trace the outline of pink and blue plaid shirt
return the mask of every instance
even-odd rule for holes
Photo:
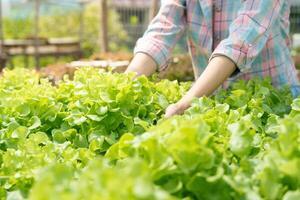
[[[186,37],[189,52],[192,57],[194,71],[197,78],[206,67],[210,59],[215,56],[222,55],[228,57],[237,65],[238,69],[222,86],[226,87],[232,82],[238,79],[250,79],[255,76],[266,77],[272,77],[272,82],[274,86],[289,85],[292,89],[294,96],[300,95],[300,85],[297,77],[297,73],[290,52],[289,23],[289,18],[290,6],[287,0],[162,0],[162,4],[159,12],[148,28],[143,37],[138,40],[134,53],[142,52],[151,56],[157,63],[160,70],[164,70],[170,57],[171,52],[180,39]]]

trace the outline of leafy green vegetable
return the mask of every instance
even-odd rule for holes
[[[152,181],[148,173],[148,169],[146,164],[139,160],[134,159],[125,161],[127,163],[120,163],[116,166],[111,166],[106,160],[100,159],[95,159],[79,172],[72,166],[64,164],[58,164],[52,165],[39,172],[40,175],[37,180],[30,193],[29,199],[33,200],[46,199],[44,200],[67,199],[72,199],[76,200],[87,199],[97,199],[116,200],[131,199],[144,200],[142,199],[173,200],[177,199],[155,185]]]
[[[140,134],[147,128],[155,124],[161,117],[166,106],[178,100],[187,89],[189,84],[180,85],[176,82],[164,81],[160,83],[154,83],[143,77],[133,80],[133,75],[121,74],[114,74],[91,68],[86,68],[77,71],[73,80],[64,80],[57,86],[53,86],[47,79],[40,79],[36,73],[24,69],[11,71],[6,70],[0,80],[0,183],[1,189],[0,194],[13,199],[19,196],[27,197],[36,176],[36,171],[54,163],[58,163],[71,165],[76,169],[82,168],[98,154],[103,154],[113,144],[117,141],[122,134],[129,132]],[[173,92],[177,95],[165,96]]]
[[[115,74],[91,68],[84,68],[77,71],[73,80],[65,79],[55,87],[46,79],[40,79],[36,73],[26,70],[5,71],[0,78],[0,199],[185,199],[230,200],[234,199],[257,200],[265,199],[272,200],[291,200],[299,198],[300,184],[300,122],[299,98],[293,101],[288,88],[276,89],[272,87],[270,80],[253,79],[247,82],[237,82],[226,91],[221,91],[209,98],[205,97],[194,100],[192,107],[181,116],[176,116],[170,119],[163,119],[164,110],[170,104],[178,101],[190,86],[190,83],[163,80],[155,83],[144,77],[134,78],[134,74]]]
[[[279,120],[279,124],[277,128],[278,138],[271,143],[270,146],[265,153],[263,159],[259,164],[259,171],[256,178],[261,182],[260,187],[260,194],[267,199],[291,199],[295,198],[300,195],[297,191],[300,187],[300,150],[299,146],[300,140],[300,115],[293,116],[292,114],[283,119]],[[294,103],[295,103],[299,100],[295,100]]]

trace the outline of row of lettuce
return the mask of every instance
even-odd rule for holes
[[[0,199],[79,199],[103,199],[108,200],[139,199],[152,200],[190,199],[225,200],[230,199],[265,200],[289,200],[300,199],[300,98],[292,100],[288,87],[280,90],[272,88],[269,80],[256,80],[235,83],[228,91],[221,91],[213,97],[197,99],[185,114],[168,119],[163,119],[164,110],[170,104],[178,101],[189,87],[189,83],[180,83],[164,80],[159,82],[151,81],[144,77],[134,79],[134,75],[126,74],[114,74],[90,68],[85,68],[77,71],[73,80],[66,79],[56,86],[31,71],[23,70],[6,71],[0,79]]]

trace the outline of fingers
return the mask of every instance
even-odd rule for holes
[[[169,106],[166,110],[165,117],[168,118],[172,117],[172,116],[181,114],[185,111],[177,104],[173,104]]]

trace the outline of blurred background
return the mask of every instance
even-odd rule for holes
[[[116,66],[125,66],[132,57],[131,53],[137,39],[141,37],[151,19],[155,16],[159,8],[160,0],[45,0],[1,0],[0,25],[0,66],[10,68],[21,67],[34,68],[59,76],[68,73],[66,67],[71,65],[78,67],[85,65],[105,66],[109,65]],[[193,79],[191,64],[187,55],[184,45],[179,45],[175,51],[176,53],[170,64],[175,66],[172,72],[168,72],[171,79],[185,77],[185,79]],[[291,12],[290,16],[291,28],[291,36],[293,44],[293,55],[297,66],[300,68],[300,0],[290,0],[291,4]],[[179,76],[175,67],[180,68]],[[118,63],[111,63],[114,61]]]

